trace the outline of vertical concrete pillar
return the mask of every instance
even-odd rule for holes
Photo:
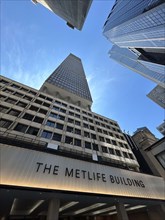
[[[50,220],[58,220],[59,212],[60,200],[58,199],[53,199],[49,201],[48,209],[47,218],[45,219]]]
[[[128,217],[127,213],[125,209],[124,204],[120,203],[117,203],[116,206],[116,208],[118,220],[129,220]]]

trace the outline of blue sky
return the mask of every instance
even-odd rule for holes
[[[37,89],[39,89],[43,82],[64,59],[71,53],[81,58],[88,81],[93,100],[93,105],[92,110],[97,113],[117,121],[122,129],[131,134],[138,128],[145,126],[149,128],[159,139],[163,136],[157,131],[156,127],[163,122],[164,116],[164,110],[145,96],[155,87],[155,83],[124,67],[112,60],[108,56],[108,52],[112,45],[102,34],[103,29],[103,25],[114,3],[114,0],[94,0],[87,17],[82,31],[72,30],[67,26],[65,21],[39,4],[35,5],[29,0],[1,0],[1,74],[7,77]]]

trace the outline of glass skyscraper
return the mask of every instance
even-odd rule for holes
[[[105,37],[115,45],[109,52],[111,57],[122,64],[127,66],[133,70],[152,80],[158,84],[164,87],[165,75],[165,66],[164,68],[165,60],[165,27],[164,29],[165,21],[165,4],[163,0],[123,0],[116,0],[116,1],[104,25],[103,33]],[[132,56],[134,57],[132,60]]]

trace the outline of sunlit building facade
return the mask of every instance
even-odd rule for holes
[[[163,198],[164,185],[163,178],[140,173],[137,160],[121,130],[117,122],[93,112],[88,107],[92,105],[92,100],[80,59],[73,55],[69,55],[64,61],[43,84],[40,91],[2,76],[0,79],[0,108],[1,112],[0,119],[0,149],[1,153],[0,212],[0,217],[16,220],[20,219],[43,220],[69,220],[71,217],[76,220],[80,219],[85,220],[86,217],[97,220],[97,216],[102,214],[106,216],[116,215],[123,220],[128,220],[128,214],[126,213],[137,211],[137,209],[143,210],[136,219],[141,220],[141,216],[147,216],[149,212],[155,219],[162,220],[163,212],[153,213],[152,205],[159,205],[163,203],[164,197]],[[153,182],[152,189],[149,185]],[[68,76],[67,80],[62,78]]]

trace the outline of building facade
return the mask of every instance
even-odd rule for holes
[[[79,156],[85,157],[92,160],[109,163],[115,166],[123,167],[138,170],[138,163],[122,133],[119,126],[116,121],[111,120],[92,112],[69,103],[58,98],[53,97],[44,93],[20,84],[11,80],[2,77],[1,82],[1,120],[0,118],[1,134],[3,135],[16,136],[14,137],[20,136],[21,139],[31,139],[33,143],[42,142],[49,148],[53,148],[57,150]]]
[[[85,21],[87,15],[89,10],[92,3],[92,0],[87,0],[85,1],[81,0],[77,0],[76,2],[71,0],[64,1],[52,0],[33,0],[31,1],[35,4],[39,3],[62,18],[66,21],[68,26],[72,28],[76,28],[79,30],[81,30]]]
[[[146,77],[152,80],[158,84],[164,87],[165,85],[165,62],[164,64],[165,56],[165,36],[164,23],[165,25],[164,11],[165,3],[161,0],[145,0],[147,1],[139,0],[136,1],[132,0],[123,1],[121,0],[116,0],[114,5],[104,25],[103,32],[104,36],[111,42],[116,45],[109,52],[111,57],[122,64],[128,67]]]

